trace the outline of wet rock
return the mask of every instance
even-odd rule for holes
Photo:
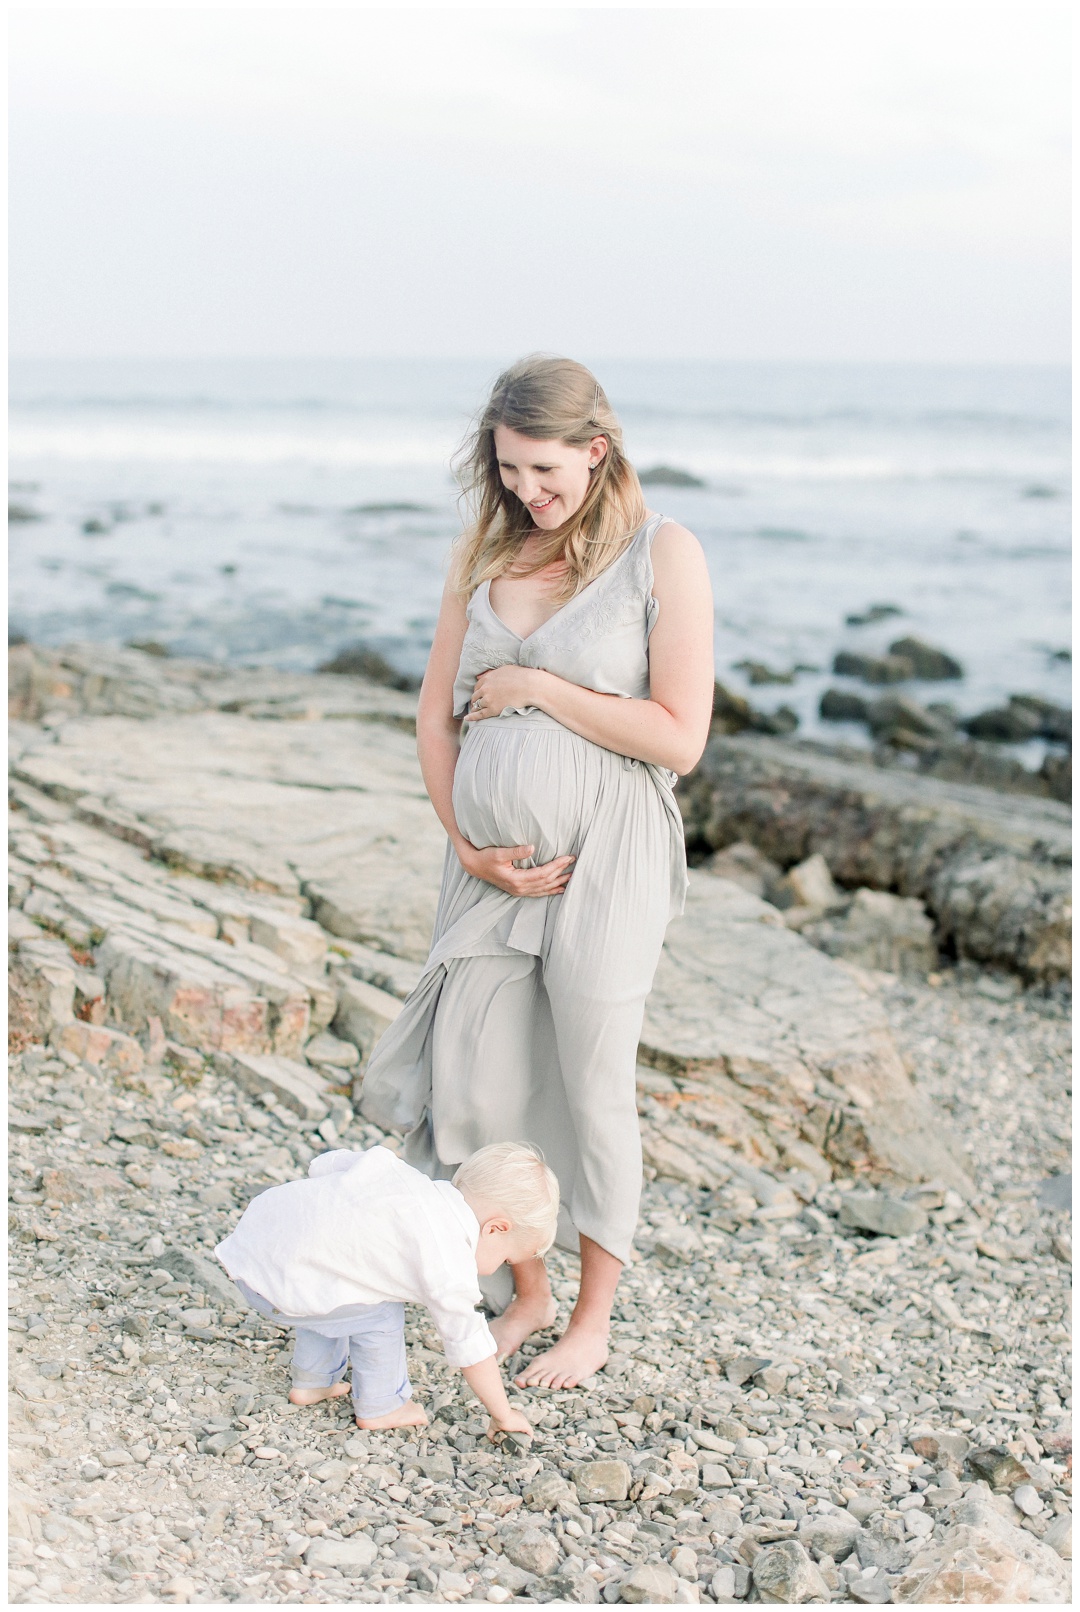
[[[319,665],[317,671],[322,674],[362,678],[366,681],[405,691],[415,690],[418,686],[416,678],[399,671],[375,648],[361,641],[338,652],[335,656]]]
[[[764,663],[751,660],[744,660],[733,664],[733,669],[742,670],[751,686],[767,686],[774,685],[791,686],[795,681],[794,671],[777,672]]]
[[[1039,723],[1038,736],[1052,742],[1068,745],[1072,743],[1072,711],[1037,696],[1023,695],[1010,696],[1010,707],[1029,712]]]
[[[889,655],[905,658],[912,664],[916,678],[926,681],[954,680],[962,678],[964,674],[963,667],[954,657],[914,636],[904,636],[889,645]]]
[[[834,914],[827,919],[802,924],[799,931],[803,937],[829,955],[868,968],[903,974],[926,974],[938,965],[938,951],[934,936],[934,926],[921,901],[864,888],[856,892],[843,912]]]
[[[1072,760],[1071,755],[1048,753],[1044,757],[1039,770],[1039,776],[1045,783],[1050,798],[1069,805],[1072,799]]]
[[[965,720],[962,725],[973,738],[1003,743],[1022,743],[1038,736],[1039,722],[1037,715],[1024,706],[1015,706],[1011,703],[1005,707],[988,709]]]
[[[755,710],[752,726],[754,731],[775,736],[788,736],[794,733],[799,725],[799,716],[790,706],[782,705],[770,712]]]
[[[663,1563],[639,1565],[619,1583],[619,1600],[629,1604],[674,1604],[678,1588],[678,1577],[671,1567]]]
[[[791,1539],[765,1546],[753,1560],[752,1575],[754,1588],[763,1603],[802,1604],[813,1599],[829,1600],[829,1592],[821,1574],[801,1544]]]
[[[798,715],[788,707],[782,706],[773,712],[764,712],[751,705],[749,701],[717,682],[714,687],[713,709],[711,731],[721,734],[734,734],[749,730],[782,736],[794,732],[798,726]]]
[[[715,682],[714,689],[712,716],[712,731],[728,734],[738,733],[753,727],[754,709],[748,700],[730,690],[723,683]]]
[[[873,735],[897,742],[902,738],[939,738],[950,733],[953,725],[922,706],[909,696],[893,694],[872,702],[867,708],[866,719]]]
[[[1021,743],[1039,736],[1058,743],[1071,744],[1071,711],[1034,696],[1011,696],[1006,706],[987,710],[967,719],[961,724],[973,738],[1002,743]]]
[[[848,626],[856,626],[869,625],[888,618],[903,615],[904,611],[899,607],[890,603],[873,603],[862,612],[847,615],[844,620]]]
[[[760,737],[712,738],[697,771],[680,784],[679,797],[690,843],[719,846],[744,839],[787,866],[820,851],[838,883],[893,891],[923,900],[935,921],[941,943],[953,945],[962,956],[1008,967],[1033,978],[1051,981],[1069,975],[1071,954],[1070,862],[1071,832],[1068,809],[1052,801],[997,796],[993,792],[836,758]]]
[[[669,486],[689,488],[702,488],[708,484],[703,479],[683,469],[660,464],[638,472],[638,478],[641,486]]]
[[[834,674],[855,677],[872,684],[886,684],[906,681],[914,676],[913,662],[904,657],[890,655],[877,657],[843,650],[834,657],[832,668]]]
[[[631,1479],[630,1469],[626,1462],[619,1460],[581,1463],[572,1469],[571,1478],[576,1488],[579,1501],[583,1504],[595,1504],[615,1501],[619,1502],[626,1499]]]
[[[823,721],[834,722],[864,722],[868,719],[869,703],[864,698],[852,692],[830,688],[822,694],[819,704],[819,715]]]
[[[840,1224],[890,1237],[905,1237],[922,1230],[927,1224],[927,1217],[923,1209],[882,1192],[867,1191],[857,1188],[843,1195],[839,1213]]]

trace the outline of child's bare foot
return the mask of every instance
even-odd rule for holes
[[[572,1388],[601,1369],[608,1359],[608,1335],[606,1330],[593,1331],[572,1323],[553,1348],[536,1357],[514,1379],[517,1385],[524,1387]]]
[[[553,1324],[556,1316],[556,1303],[549,1291],[548,1294],[525,1297],[515,1296],[502,1315],[491,1321],[490,1328],[497,1345],[497,1358],[500,1362],[513,1355],[533,1332],[544,1330]]]
[[[288,1398],[292,1404],[300,1406],[310,1406],[325,1400],[339,1398],[349,1393],[349,1384],[344,1381],[339,1381],[327,1387],[315,1387],[309,1388],[295,1387],[290,1390]]]
[[[366,1430],[375,1430],[413,1426],[425,1426],[428,1421],[427,1415],[421,1406],[410,1400],[398,1408],[378,1417],[370,1418],[356,1418],[356,1426]]]

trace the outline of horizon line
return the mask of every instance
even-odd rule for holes
[[[371,352],[367,353],[260,353],[226,352],[193,354],[173,352],[137,353],[115,351],[92,353],[9,353],[9,363],[450,363],[504,364],[508,361],[505,355],[477,353],[437,354]],[[1071,371],[1072,358],[1056,359],[1041,358],[777,357],[659,354],[640,355],[608,353],[589,357],[590,364],[619,363],[754,366],[805,366],[927,368],[1035,368]],[[546,352],[555,350],[539,346],[529,351]]]

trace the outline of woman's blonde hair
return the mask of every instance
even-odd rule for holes
[[[452,1180],[453,1186],[470,1192],[485,1205],[510,1217],[513,1231],[538,1242],[537,1253],[545,1253],[554,1239],[559,1209],[559,1186],[553,1171],[547,1166],[539,1149],[527,1143],[506,1142],[488,1145],[475,1152],[460,1165]]]
[[[493,579],[514,566],[519,574],[532,574],[557,559],[565,559],[566,577],[556,596],[565,602],[609,566],[646,518],[646,507],[637,475],[624,453],[622,429],[598,381],[586,367],[570,359],[532,354],[518,361],[497,378],[488,400],[458,456],[455,465],[471,520],[455,547],[451,573],[455,590],[468,597],[484,580]],[[539,441],[557,440],[581,448],[598,436],[606,438],[607,452],[592,472],[584,501],[569,520],[546,535],[537,548],[534,563],[521,567],[518,557],[522,540],[535,529],[527,506],[502,484],[494,441],[495,428],[500,425]]]

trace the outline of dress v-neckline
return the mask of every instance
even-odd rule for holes
[[[529,633],[523,636],[510,627],[495,610],[490,598],[490,588],[492,579],[487,579],[483,585],[485,601],[490,613],[498,624],[521,644],[527,643],[544,628],[580,599],[595,585],[610,574],[632,549],[638,538],[655,517],[651,517],[633,535],[623,550],[608,566],[568,600],[562,604]]]

